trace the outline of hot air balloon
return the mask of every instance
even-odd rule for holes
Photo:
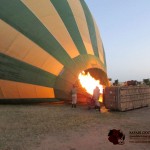
[[[103,44],[95,21],[91,13],[84,0],[1,0],[0,3],[0,102],[4,102],[9,101],[13,102],[27,100],[39,100],[49,99],[50,101],[61,100],[68,100],[70,97],[70,90],[72,86],[78,79],[79,72],[87,71],[98,77],[103,85],[107,86],[108,83],[105,54]]]

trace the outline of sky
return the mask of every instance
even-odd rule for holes
[[[144,79],[150,78],[150,0],[85,0],[98,26],[100,32],[101,38],[103,42],[106,56],[107,70],[108,77],[113,81],[118,79],[121,83],[130,80],[134,80],[141,81]]]

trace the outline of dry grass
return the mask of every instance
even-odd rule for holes
[[[148,107],[143,108],[132,111],[124,112],[110,112],[104,111],[102,114],[95,110],[89,110],[84,106],[80,106],[73,110],[69,105],[55,105],[45,104],[39,105],[0,105],[0,150],[31,150],[35,149],[44,150],[53,150],[57,149],[66,150],[78,150],[90,150],[111,149],[112,145],[107,139],[108,130],[113,128],[120,129],[126,134],[126,144],[119,148],[124,149],[143,149],[148,150],[150,146],[150,143],[146,144],[140,144],[136,145],[129,143],[128,134],[130,130],[150,130],[150,118],[149,120],[150,112],[150,108]]]

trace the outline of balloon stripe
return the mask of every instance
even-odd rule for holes
[[[104,59],[105,59],[103,51],[102,41],[100,37],[100,36],[96,22],[94,20],[94,23],[96,34],[97,43],[98,47],[98,51],[100,60],[104,63]]]
[[[54,92],[53,88],[50,88],[36,85],[23,83],[11,81],[5,80],[0,80],[0,85],[2,85],[0,89],[0,99],[11,99],[20,98],[18,99],[25,98],[36,98],[34,97],[39,98],[55,98]]]
[[[98,48],[96,36],[96,31],[95,30],[93,18],[85,2],[84,1],[80,1],[81,4],[83,8],[86,18],[86,19],[88,26],[89,31],[91,40],[92,41],[92,45],[94,52],[94,54],[98,57],[99,57]]]
[[[73,14],[71,9],[67,1],[68,0],[51,0],[51,2],[57,11],[59,15],[64,23],[74,42],[80,54],[87,54],[86,48],[85,47],[81,36],[77,25]],[[67,13],[68,17],[66,15]],[[63,8],[62,6],[63,4]]]
[[[56,79],[56,76],[53,75],[38,68],[23,62],[10,57],[1,53],[0,54],[0,79],[9,80],[20,82],[28,83],[33,84],[49,87],[53,87]]]
[[[78,27],[80,33],[83,40],[83,42],[86,48],[87,53],[93,55],[94,55],[94,52],[92,46],[90,37],[88,28],[84,12],[81,5],[80,1],[76,0],[67,0],[73,13],[74,17]]]

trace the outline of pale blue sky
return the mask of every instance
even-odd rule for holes
[[[150,78],[150,0],[85,0],[89,8],[97,23],[104,46],[106,55],[107,69],[108,75],[113,81],[117,79],[121,82],[129,80],[136,80],[141,81],[145,78]]]

